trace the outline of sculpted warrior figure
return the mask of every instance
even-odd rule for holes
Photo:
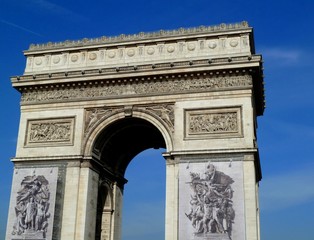
[[[35,220],[35,230],[38,231],[44,231],[46,226],[46,221],[45,223],[46,216],[48,217],[46,213],[47,209],[47,206],[41,199],[39,203],[37,203],[37,212]]]
[[[20,201],[15,208],[16,218],[13,228],[12,235],[16,235],[15,234],[19,235],[23,233],[26,228],[25,224],[24,223],[24,219],[26,207],[23,201]]]
[[[35,230],[35,219],[37,211],[36,204],[34,201],[33,197],[31,197],[30,196],[29,201],[26,206],[26,211],[25,222],[27,229],[30,229]]]

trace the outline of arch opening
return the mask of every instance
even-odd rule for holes
[[[126,170],[131,161],[140,153],[148,149],[166,149],[166,144],[162,134],[153,124],[144,119],[133,117],[120,119],[114,122],[109,125],[102,130],[94,142],[92,155],[101,165],[101,169],[99,173],[100,183],[98,193],[96,221],[96,239],[121,239],[122,213],[122,204],[124,184],[128,182],[125,178]]]
[[[107,170],[116,176],[123,177],[126,169],[131,160],[138,154],[143,151],[150,148],[158,149],[159,148],[166,148],[166,144],[161,133],[154,125],[147,121],[139,118],[126,118],[113,122],[100,133],[95,142],[93,150],[93,156],[97,158]]]
[[[162,155],[163,149],[147,149],[139,154],[132,160],[127,169],[125,175],[128,180],[124,190],[122,218],[122,240],[131,240],[144,239],[157,240],[164,239],[165,235],[165,205],[166,183],[166,167],[165,160]]]

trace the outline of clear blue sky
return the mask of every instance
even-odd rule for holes
[[[10,158],[15,156],[15,151],[19,120],[19,94],[11,87],[10,76],[23,74],[25,61],[22,51],[27,49],[31,43],[41,43],[116,35],[175,28],[238,22],[245,20],[254,28],[256,51],[264,56],[267,107],[263,117],[258,118],[258,138],[263,176],[260,186],[261,233],[262,240],[294,239],[313,240],[314,211],[314,79],[313,51],[314,47],[314,2],[309,0],[294,1],[290,0],[282,1],[266,0],[262,1],[224,0],[217,1],[203,0],[162,0],[158,1],[138,0],[131,1],[111,0],[84,1],[80,0],[0,0],[0,102],[1,108],[0,129],[0,239],[4,239],[13,167]],[[128,183],[125,192],[127,205],[125,209],[124,240],[146,240],[163,239],[164,177],[164,162],[160,156],[160,152],[147,151],[133,161],[127,172]],[[153,223],[148,215],[153,213]],[[134,196],[142,196],[142,200]],[[149,169],[158,169],[153,172]]]

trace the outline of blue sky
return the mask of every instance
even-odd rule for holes
[[[10,76],[23,74],[25,61],[22,51],[27,49],[31,43],[45,43],[96,37],[170,29],[246,21],[254,28],[256,52],[263,55],[265,68],[266,108],[264,116],[258,118],[258,138],[263,176],[260,186],[261,239],[272,240],[282,239],[289,240],[313,240],[312,229],[314,225],[314,153],[314,66],[313,62],[314,38],[314,2],[309,0],[294,1],[290,0],[282,1],[266,0],[262,1],[224,0],[216,1],[204,0],[144,1],[100,0],[94,1],[70,0],[66,1],[56,0],[0,0],[0,103],[1,109],[0,130],[0,239],[4,239],[13,167],[10,158],[14,158],[19,120],[19,94],[11,87]],[[124,240],[163,239],[164,210],[164,187],[165,165],[159,151],[146,151],[133,161],[127,171],[128,183],[125,190]]]

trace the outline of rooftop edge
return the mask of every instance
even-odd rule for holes
[[[117,36],[104,36],[90,39],[86,38],[79,40],[68,40],[61,42],[50,42],[42,44],[31,44],[28,50],[24,52],[29,52],[39,50],[50,50],[62,48],[67,47],[75,47],[96,45],[100,44],[113,43],[125,42],[135,40],[144,40],[156,38],[161,37],[182,36],[191,34],[204,33],[215,32],[219,32],[229,30],[235,30],[246,29],[250,26],[247,21],[243,21],[238,23],[232,23],[230,24],[222,23],[218,25],[207,26],[203,26],[188,28],[181,28],[173,30],[161,30],[153,32],[142,32],[135,34],[121,34]]]

